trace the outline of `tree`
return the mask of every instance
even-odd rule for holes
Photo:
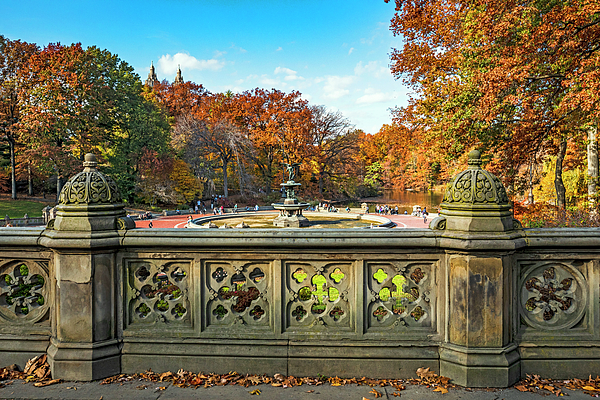
[[[171,83],[164,81],[155,85],[152,89],[158,101],[166,110],[169,116],[173,117],[173,124],[178,117],[188,114],[197,108],[200,107],[204,98],[209,95],[202,85],[189,81],[181,83]]]
[[[232,117],[235,122],[241,126],[252,145],[252,151],[246,154],[255,166],[267,193],[271,191],[275,177],[282,161],[297,162],[306,157],[312,143],[310,127],[311,114],[306,101],[301,99],[301,94],[295,91],[288,94],[275,89],[270,91],[258,88],[251,91],[247,91],[235,97],[236,110],[240,110]]]
[[[20,140],[27,145],[27,154],[49,164],[54,170],[57,176],[57,199],[62,187],[62,177],[66,173],[72,172],[84,155],[106,141],[107,137],[105,128],[110,122],[112,107],[110,100],[106,95],[109,90],[99,78],[99,70],[92,57],[82,49],[80,43],[66,47],[59,44],[50,44],[40,52],[32,56],[21,77],[25,84],[19,94],[22,114]]]
[[[240,129],[235,125],[220,111],[218,101],[224,100],[218,96],[212,100],[217,103],[214,108],[208,108],[208,112],[199,111],[194,115],[185,115],[178,118],[173,134],[173,146],[177,149],[182,150],[183,157],[193,165],[198,165],[198,160],[208,160],[213,155],[220,161],[223,175],[223,188],[224,196],[228,197],[228,164],[234,160],[244,146],[245,140]],[[200,172],[198,167],[195,172]]]
[[[489,0],[476,4],[463,1],[417,0],[396,0],[396,13],[391,25],[394,34],[404,36],[405,44],[402,50],[394,50],[392,54],[392,72],[399,78],[404,76],[420,95],[404,113],[428,125],[429,133],[446,136],[454,144],[447,150],[454,151],[473,144],[500,155],[494,162],[512,177],[519,173],[519,167],[547,154],[558,154],[557,163],[561,162],[565,145],[573,139],[581,141],[587,127],[595,125],[598,117],[598,50],[600,46],[600,6],[596,1],[564,2],[517,1],[495,2]],[[561,168],[557,165],[556,185],[559,206],[564,207],[564,191],[561,183]]]
[[[96,67],[94,81],[96,86],[106,90],[103,98],[109,108],[106,112],[108,117],[103,126],[105,141],[97,146],[99,150],[108,163],[107,171],[115,178],[124,199],[132,203],[135,197],[139,164],[144,151],[149,150],[155,151],[158,155],[162,155],[170,151],[170,128],[168,114],[162,110],[158,101],[142,84],[138,75],[134,73],[131,66],[116,55],[96,47],[91,47],[85,50]]]
[[[344,117],[340,111],[333,111],[329,110],[324,106],[312,106],[310,109],[312,118],[311,123],[312,130],[311,134],[314,148],[314,162],[319,183],[319,196],[323,198],[324,182],[325,177],[334,175],[340,172],[340,168],[336,171],[336,166],[342,166],[353,162],[358,149],[358,132],[352,129],[353,126],[348,119]]]
[[[11,181],[11,193],[12,199],[17,199],[16,184],[16,148],[18,133],[18,128],[21,118],[21,113],[18,95],[22,82],[20,78],[19,71],[24,68],[30,57],[40,49],[34,44],[30,44],[19,40],[13,41],[0,35],[0,136],[9,143],[10,153]]]

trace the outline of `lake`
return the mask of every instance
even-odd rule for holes
[[[400,213],[406,211],[411,214],[413,205],[419,205],[422,207],[427,207],[428,210],[435,211],[437,210],[439,205],[443,200],[444,192],[438,191],[429,191],[423,192],[409,191],[397,189],[384,189],[381,196],[362,199],[362,200],[370,204],[376,203],[381,204],[386,204],[392,206],[392,207],[398,205]]]

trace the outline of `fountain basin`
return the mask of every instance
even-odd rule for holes
[[[366,215],[353,213],[308,212],[310,219],[307,226],[305,226],[301,229],[359,229],[382,228],[391,228],[396,225],[386,217],[369,214]],[[206,224],[211,222],[221,228],[226,224],[228,228],[234,228],[242,222],[246,224],[252,229],[265,229],[296,228],[294,227],[288,227],[274,226],[273,221],[273,217],[280,213],[276,212],[247,213],[243,213],[209,216],[198,218],[187,224],[187,228],[202,229],[207,229]]]

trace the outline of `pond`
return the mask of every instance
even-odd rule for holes
[[[400,213],[406,211],[410,214],[414,205],[419,205],[431,211],[437,211],[439,204],[443,201],[444,192],[440,191],[427,191],[425,192],[409,191],[397,189],[384,189],[382,195],[377,197],[373,197],[362,199],[369,204],[385,204],[393,207],[398,205]]]

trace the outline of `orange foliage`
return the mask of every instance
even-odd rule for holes
[[[530,228],[574,227],[600,227],[600,219],[597,213],[593,214],[586,210],[561,210],[556,206],[548,204],[539,203],[528,205],[523,205],[519,203],[514,203],[514,217],[522,223],[523,227]]]
[[[600,11],[600,4],[593,0],[577,2],[500,1],[487,0],[477,3],[460,0],[395,0],[396,13],[391,22],[391,32],[404,38],[404,47],[393,50],[391,69],[394,75],[413,87],[417,95],[408,107],[396,111],[396,122],[418,129],[447,160],[451,160],[475,146],[492,155],[494,168],[502,171],[507,183],[515,183],[523,166],[538,162],[547,154],[557,154],[561,144],[570,139],[582,144],[585,130],[600,117],[600,20],[596,17]]]

